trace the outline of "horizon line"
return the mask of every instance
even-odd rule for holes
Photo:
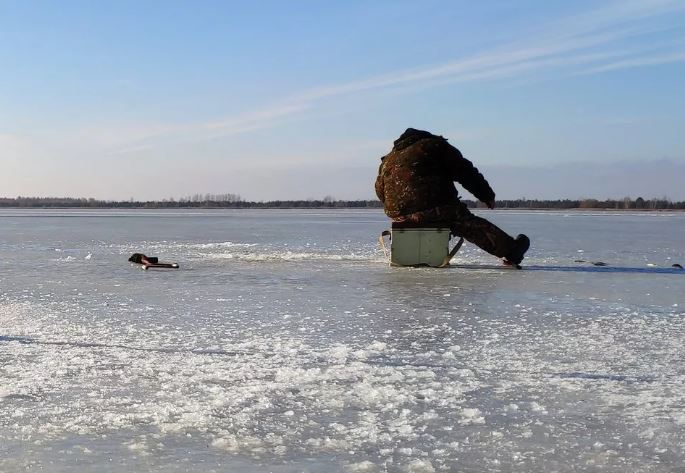
[[[203,204],[210,203],[227,205],[256,204],[298,202],[351,203],[372,202],[382,203],[378,198],[366,198],[340,199],[329,195],[321,197],[293,198],[286,198],[253,200],[243,199],[240,195],[234,194],[235,199],[229,200],[206,199],[200,200],[191,200],[194,196],[176,198],[174,197],[150,200],[137,199],[133,197],[126,199],[107,199],[88,197],[49,196],[18,196],[14,197],[0,196],[0,206],[3,201],[57,201],[61,200],[68,201],[82,201],[107,204],[148,204],[152,203],[165,204],[171,203],[182,204]],[[495,202],[567,202],[571,201],[604,203],[609,202],[636,202],[639,198],[644,202],[667,202],[672,204],[685,203],[685,200],[674,200],[667,196],[654,196],[647,198],[640,196],[635,198],[631,196],[600,198],[584,196],[571,198],[567,197],[545,198],[539,197],[495,198]],[[479,203],[478,199],[460,198],[461,202]],[[217,194],[207,193],[211,196],[217,197],[224,194]],[[208,194],[200,194],[199,197],[203,197]]]

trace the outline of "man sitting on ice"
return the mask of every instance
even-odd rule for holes
[[[519,266],[530,243],[526,235],[520,234],[515,239],[490,222],[471,213],[460,200],[454,181],[458,182],[467,190],[491,209],[495,207],[495,194],[482,174],[454,147],[449,144],[445,138],[423,131],[409,128],[395,141],[392,151],[381,159],[381,163],[375,185],[376,194],[384,205],[385,212],[394,222],[408,222],[429,226],[449,226],[453,235],[461,236],[491,254],[503,258],[505,264]]]

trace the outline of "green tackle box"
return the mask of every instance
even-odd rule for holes
[[[391,232],[391,256],[390,261],[392,265],[399,266],[417,266],[424,265],[434,267],[440,267],[445,265],[449,252],[450,228],[393,228]]]

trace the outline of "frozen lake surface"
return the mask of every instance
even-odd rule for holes
[[[284,472],[551,472],[683,472],[685,458],[685,273],[670,266],[685,263],[685,213],[481,212],[511,234],[527,232],[533,243],[521,271],[499,267],[497,259],[466,243],[456,258],[457,267],[446,269],[389,268],[377,244],[378,234],[390,225],[379,210],[303,211],[165,211],[1,210],[0,219],[0,471],[101,472],[151,471]],[[180,271],[143,271],[125,260],[135,251],[181,263]],[[578,261],[605,261],[607,268]]]

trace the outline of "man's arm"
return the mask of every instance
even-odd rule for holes
[[[381,202],[383,203],[385,202],[384,187],[383,177],[382,176],[383,162],[381,162],[379,169],[377,178],[375,182],[375,188],[376,194]]]
[[[480,201],[485,203],[490,208],[494,208],[495,202],[495,194],[487,181],[474,165],[468,159],[464,158],[460,151],[447,143],[445,143],[448,148],[446,148],[448,168],[452,179],[460,184]]]

